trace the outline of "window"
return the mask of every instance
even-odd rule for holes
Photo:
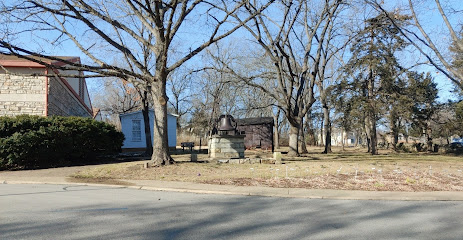
[[[141,142],[141,120],[132,120],[132,141],[135,142]]]

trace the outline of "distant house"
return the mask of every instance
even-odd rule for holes
[[[137,111],[120,115],[121,128],[125,138],[122,148],[123,150],[130,151],[144,150],[146,147],[146,140],[144,128],[144,121],[141,109],[140,111]],[[177,116],[172,114],[168,114],[167,118],[168,144],[169,148],[176,148],[176,128]],[[150,109],[149,115],[149,119],[152,141],[156,141],[153,138],[153,127],[154,111]]]
[[[357,138],[354,132],[347,132],[341,129],[337,128],[333,128],[332,130],[331,139],[331,145],[334,146],[343,146],[341,145],[347,146],[351,146],[355,145]]]
[[[331,145],[334,146],[343,146],[341,145],[348,146],[353,146],[357,144],[358,139],[357,135],[353,132],[347,132],[339,128],[332,128],[331,131]],[[324,144],[325,140],[325,135],[320,135],[320,131],[317,135],[317,139],[319,143]],[[361,142],[358,143],[359,144],[361,144]]]
[[[83,71],[61,71],[49,68],[38,63],[13,56],[0,54],[0,116],[12,116],[24,114],[44,116],[51,116],[55,115],[66,116],[72,116],[93,117],[93,113],[92,106],[88,92],[85,78],[81,77],[71,78],[65,78],[57,76],[63,74],[78,76],[83,76]],[[64,62],[41,59],[41,61],[51,65],[60,66],[66,65]],[[56,57],[67,61],[79,63],[80,57]],[[44,75],[51,74],[57,75],[52,77],[40,76],[40,74]]]
[[[237,119],[237,128],[240,133],[244,133],[246,135],[244,140],[246,149],[256,148],[260,148],[266,150],[274,150],[273,134],[273,130],[274,122],[272,117],[262,117],[258,118],[253,118]]]

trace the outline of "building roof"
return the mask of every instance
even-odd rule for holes
[[[45,66],[37,62],[32,61],[27,59],[18,57],[13,55],[4,54],[0,54],[0,65],[1,65],[5,67],[39,67],[44,68]],[[25,57],[28,57],[35,60],[49,64],[56,65],[63,65],[64,63],[58,60],[52,60],[35,56],[29,55],[25,55]],[[63,60],[73,62],[80,62],[80,58],[79,57],[71,56],[53,56],[51,57],[61,59]]]
[[[135,111],[127,113],[119,114],[119,117],[127,116],[128,115],[137,114],[142,112],[142,110],[139,110]],[[167,113],[167,115],[170,115],[177,118],[180,116],[176,114]],[[155,110],[151,109],[149,111],[154,113],[154,111]]]
[[[238,125],[240,126],[247,125],[253,125],[270,124],[274,124],[273,118],[271,117],[260,117],[256,118],[250,118],[238,119],[236,120]]]

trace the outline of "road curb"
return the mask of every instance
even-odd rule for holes
[[[370,200],[393,201],[463,201],[463,192],[386,192],[364,191],[334,190],[312,189],[282,188],[258,187],[234,186],[229,186],[188,183],[194,185],[194,188],[188,188],[151,186],[142,184],[130,185],[131,186],[109,184],[89,183],[84,183],[61,181],[50,182],[44,181],[30,181],[0,180],[0,183],[7,184],[44,184],[67,185],[92,186],[101,187],[126,188],[131,189],[153,191],[164,191],[203,194],[237,195],[246,196],[280,197],[289,198],[322,199],[345,200]],[[228,188],[226,189],[201,189],[197,187],[203,187]],[[162,182],[167,185],[173,182]]]
[[[57,182],[37,181],[18,181],[12,180],[14,181],[6,180],[0,180],[0,185],[3,184],[35,184],[54,185],[69,185],[88,186],[108,187],[121,188],[127,188],[127,186],[119,185],[103,184],[87,183],[69,182],[63,181],[65,182]]]

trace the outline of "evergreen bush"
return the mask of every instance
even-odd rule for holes
[[[75,117],[64,117],[58,116],[46,117],[22,115],[15,117],[0,117],[0,169],[31,169],[74,165],[95,162],[98,156],[106,154],[113,154],[120,151],[124,138],[123,134],[116,130],[114,126],[103,122],[99,122],[89,118]]]

